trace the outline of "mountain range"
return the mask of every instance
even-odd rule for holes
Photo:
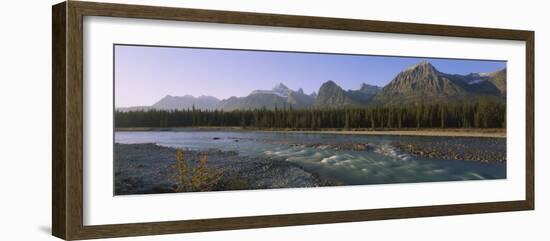
[[[309,108],[358,107],[372,105],[412,105],[420,103],[468,101],[475,100],[482,96],[489,96],[498,100],[505,101],[506,93],[506,69],[488,73],[472,73],[465,75],[443,73],[437,70],[433,65],[425,60],[402,71],[384,87],[375,86],[363,83],[356,90],[344,90],[335,82],[331,80],[327,81],[321,85],[317,93],[305,94],[302,89],[292,90],[280,82],[270,90],[254,90],[249,95],[242,97],[232,97],[221,100],[215,97],[209,96],[194,97],[190,95],[178,96],[172,96],[168,95],[150,106],[120,108],[116,110],[123,111],[157,109],[163,110],[184,109],[194,108],[211,110],[216,109],[226,110],[267,108],[268,109],[291,107],[296,109]]]

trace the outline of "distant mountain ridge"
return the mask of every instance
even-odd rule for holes
[[[198,109],[216,109],[221,101],[215,97],[209,96],[203,96],[195,97],[190,95],[178,96],[174,96],[168,95],[163,98],[151,106],[154,109],[189,109],[194,107]]]
[[[315,99],[315,97],[305,94],[301,88],[297,91],[292,90],[282,83],[279,83],[270,90],[254,90],[248,96],[242,97],[232,97],[221,101],[219,108],[224,110],[247,109],[258,109],[265,108],[269,109],[280,108],[284,108],[292,106],[294,108],[306,108],[311,107]]]
[[[116,110],[124,111],[158,109],[162,110],[187,109],[193,108],[212,110],[217,109],[229,111],[239,109],[258,109],[293,108],[297,109],[312,108],[358,107],[372,105],[413,105],[418,103],[463,101],[474,100],[482,96],[488,96],[505,101],[506,94],[506,69],[488,73],[472,73],[465,75],[443,73],[439,71],[430,63],[426,61],[422,61],[400,72],[386,85],[382,87],[362,83],[357,90],[344,90],[335,81],[330,80],[322,84],[317,92],[306,95],[301,87],[296,91],[289,88],[283,83],[279,83],[269,90],[254,90],[249,95],[241,97],[232,97],[221,100],[211,96],[204,96],[194,97],[190,95],[178,96],[167,96],[150,106],[120,108]]]

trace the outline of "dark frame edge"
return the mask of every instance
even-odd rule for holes
[[[52,235],[63,239],[67,238],[66,206],[67,194],[66,186],[67,182],[66,177],[66,141],[65,137],[66,131],[66,7],[67,3],[63,2],[52,6]]]
[[[526,45],[526,202],[528,203],[530,210],[535,210],[535,134],[535,31],[528,31],[525,39]]]
[[[530,210],[534,210],[534,35],[533,31],[483,28],[424,24],[345,19],[301,16],[191,9],[89,2],[68,1],[52,6],[52,102],[53,106],[52,117],[52,234],[57,237],[68,240],[121,237],[258,228],[396,219]],[[464,204],[343,211],[209,219],[142,223],[129,223],[88,226],[83,225],[83,132],[83,25],[83,16],[104,16],[155,19],[276,26],[411,34],[499,39],[521,40],[526,42],[526,69],[527,119],[526,180],[526,192],[525,200]]]
[[[505,212],[530,210],[532,206],[525,200],[512,201],[481,203],[428,206],[393,208],[361,210],[336,211],[332,212],[305,213],[259,216],[194,220],[141,223],[135,223],[89,226],[84,226],[76,239],[88,239],[156,235],[231,230],[278,227],[356,222],[431,217]]]
[[[66,73],[67,77],[66,88],[66,149],[66,166],[67,170],[66,175],[67,180],[66,187],[67,202],[66,206],[67,234],[66,240],[71,240],[82,239],[80,234],[84,228],[83,221],[84,213],[83,200],[83,115],[84,111],[83,76],[83,17],[82,8],[78,6],[79,2],[73,1],[66,1],[66,27],[67,31],[66,44],[67,57],[66,64]]]
[[[159,20],[192,21],[210,23],[224,23],[261,26],[306,28],[329,30],[360,31],[386,33],[439,36],[449,37],[482,38],[509,40],[524,40],[529,37],[532,31],[526,30],[509,29],[477,27],[420,23],[356,19],[351,19],[328,17],[277,14],[267,13],[233,11],[202,9],[184,8],[144,5],[120,4],[69,0],[70,5],[80,9],[84,15],[93,16],[136,18]]]
[[[52,235],[65,240],[73,240],[82,239],[80,234],[83,229],[83,130],[83,41],[82,12],[75,1],[65,1],[52,6],[52,133]]]

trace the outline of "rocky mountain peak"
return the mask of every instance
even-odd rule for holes
[[[329,80],[321,85],[319,89],[317,97],[314,104],[316,106],[324,106],[322,107],[331,106],[356,106],[360,104],[354,97],[351,93],[344,90],[332,80]]]
[[[429,62],[425,60],[424,60],[408,68],[404,71],[401,73],[413,74],[423,76],[434,75],[439,73],[439,71]]]
[[[280,83],[277,84],[271,89],[275,91],[281,90],[285,90],[286,91],[290,90],[287,86],[280,82]]]
[[[462,88],[462,84],[450,79],[450,76],[439,72],[433,65],[426,61],[421,62],[412,66],[398,74],[394,79],[379,92],[375,98],[376,102],[393,103],[414,103],[418,101],[421,101],[426,98],[439,101],[454,99],[463,98],[466,90]]]
[[[341,87],[337,85],[334,81],[330,80],[329,80],[325,82],[321,85],[321,88],[326,87],[324,88],[329,87],[336,87],[340,88]]]
[[[282,83],[279,83],[273,87],[272,90],[274,93],[280,96],[284,97],[288,97],[288,95],[294,90],[292,90]]]

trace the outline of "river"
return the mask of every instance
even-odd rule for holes
[[[459,146],[463,152],[472,152],[490,150],[506,154],[506,139],[493,138],[447,137],[404,136],[344,135],[338,134],[286,133],[251,131],[212,131],[188,130],[182,131],[115,131],[115,142],[128,144],[143,143],[154,143],[162,146],[183,148],[193,150],[202,150],[213,149],[236,152],[243,156],[284,160],[298,164],[308,170],[349,185],[362,184],[377,184],[469,180],[492,179],[506,179],[506,163],[483,163],[475,161],[430,158],[415,156],[400,149],[397,144],[410,143],[438,144],[445,143],[451,146]]]

